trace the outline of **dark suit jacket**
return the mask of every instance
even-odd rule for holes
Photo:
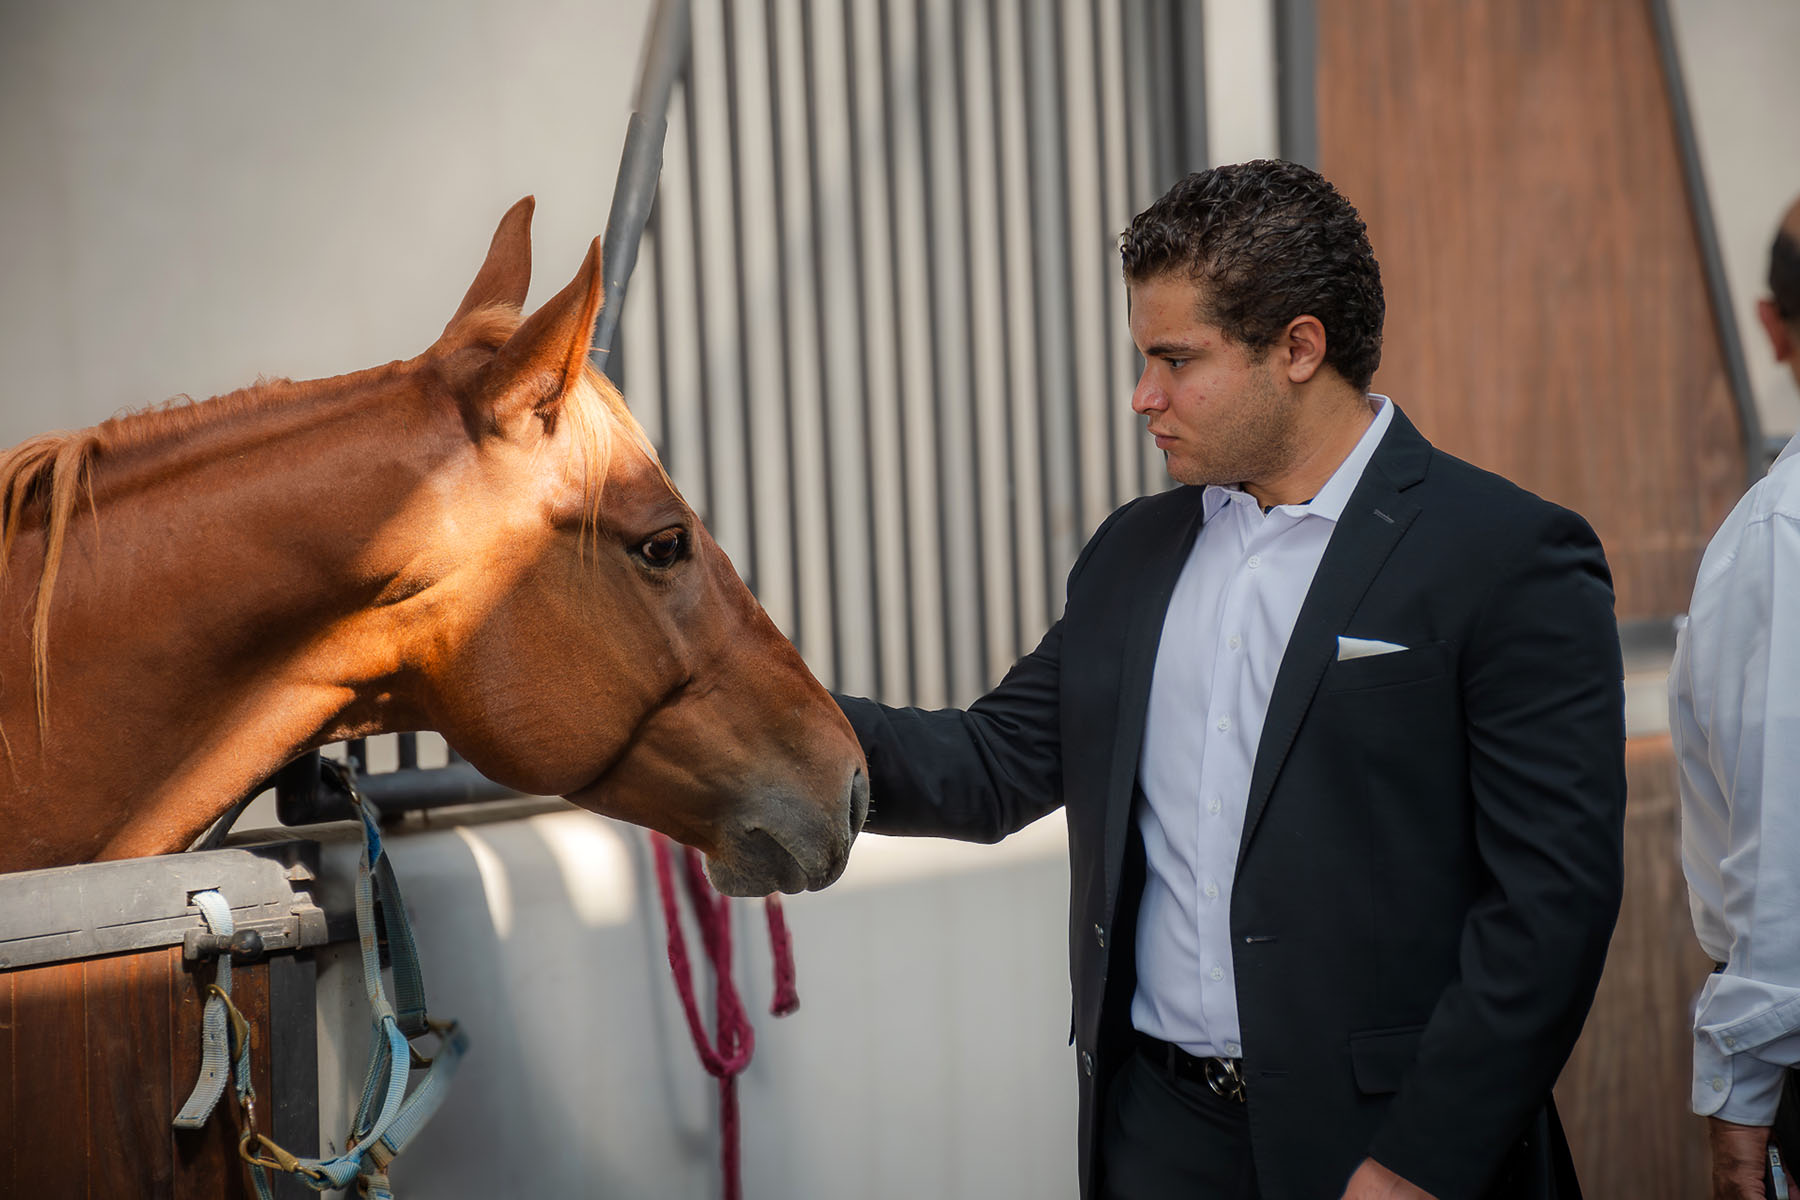
[[[1278,671],[1256,759],[1231,900],[1231,925],[1254,1157],[1263,1195],[1271,1200],[1335,1200],[1352,1170],[1368,1154],[1442,1199],[1573,1195],[1573,1177],[1549,1095],[1590,1006],[1621,897],[1624,793],[1622,670],[1608,569],[1598,540],[1582,518],[1437,450],[1398,412],[1332,535]],[[1098,1097],[1129,1047],[1134,920],[1144,867],[1132,812],[1151,673],[1170,593],[1199,531],[1202,489],[1188,487],[1127,503],[1099,528],[1070,572],[1065,614],[994,690],[967,709],[932,712],[841,700],[869,756],[872,831],[994,841],[1063,804],[1071,854],[1070,940],[1083,1196],[1095,1195]],[[1338,635],[1394,641],[1406,651],[1337,662]]]

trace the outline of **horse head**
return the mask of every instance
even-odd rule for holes
[[[730,895],[821,888],[839,876],[868,807],[862,752],[844,716],[766,614],[665,473],[648,439],[612,385],[588,364],[589,340],[604,288],[597,239],[572,282],[522,323],[518,316],[530,281],[530,198],[508,211],[469,292],[423,362],[437,404],[454,409],[452,461],[406,512],[405,563],[386,584],[384,603],[413,606],[422,636],[406,655],[405,687],[424,720],[485,775],[527,793],[562,795],[588,809],[655,829],[705,852],[714,884]]]

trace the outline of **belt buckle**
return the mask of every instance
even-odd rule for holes
[[[1218,1096],[1239,1103],[1246,1102],[1245,1082],[1236,1060],[1211,1057],[1204,1060],[1203,1072],[1207,1084]]]

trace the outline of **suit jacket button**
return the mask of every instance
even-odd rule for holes
[[[1106,945],[1106,938],[1104,929],[1101,925],[1097,924],[1093,927],[1099,949],[1104,949]]]
[[[1084,1074],[1090,1077],[1094,1074],[1094,1061],[1091,1053],[1087,1051],[1083,1051],[1081,1055],[1081,1066]]]

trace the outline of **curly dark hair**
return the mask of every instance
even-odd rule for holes
[[[1385,306],[1379,268],[1359,213],[1324,177],[1304,166],[1277,159],[1216,167],[1188,175],[1132,221],[1119,240],[1126,281],[1140,281],[1180,272],[1203,287],[1208,308],[1201,316],[1236,341],[1258,351],[1271,347],[1294,317],[1312,314],[1326,331],[1326,362],[1353,386],[1367,391],[1380,359]]]
[[[1778,232],[1771,247],[1768,277],[1768,282],[1777,312],[1784,321],[1790,324],[1800,323],[1800,241],[1784,229]]]

